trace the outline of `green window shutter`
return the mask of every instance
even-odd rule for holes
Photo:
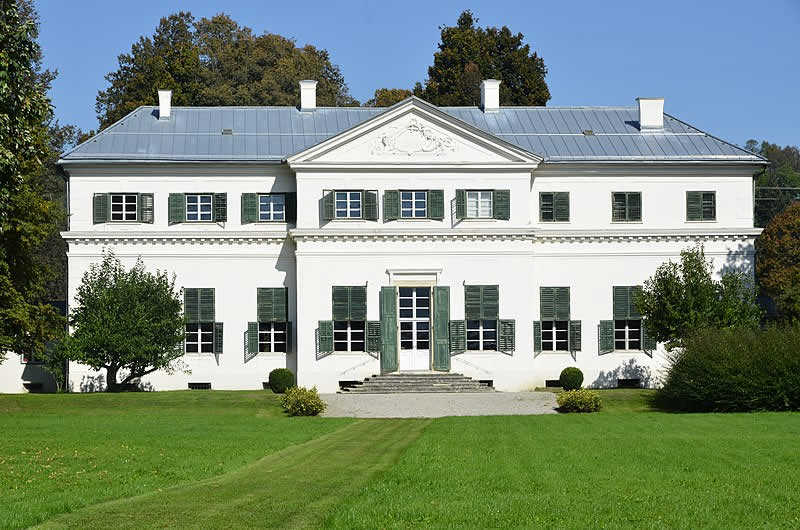
[[[181,193],[170,193],[168,199],[168,225],[177,224],[185,222],[185,194]]]
[[[381,321],[368,321],[366,324],[366,332],[367,352],[374,353],[381,351]]]
[[[600,320],[598,327],[598,345],[600,354],[609,353],[614,350],[614,321],[610,320]]]
[[[318,326],[319,353],[332,353],[334,348],[333,339],[333,321],[319,321]]]
[[[627,220],[627,201],[625,193],[612,193],[612,221],[617,222],[622,222]]]
[[[382,373],[394,372],[398,370],[397,317],[397,292],[395,287],[382,287],[380,293],[381,346],[380,367]]]
[[[646,352],[650,352],[654,351],[657,347],[657,342],[654,336],[650,333],[648,329],[645,321],[643,321],[641,329],[642,337],[642,349]]]
[[[640,319],[641,315],[637,308],[636,304],[639,296],[641,296],[642,290],[642,286],[633,286],[628,288],[629,290],[629,318],[634,319]]]
[[[434,286],[433,291],[433,370],[439,370],[446,371],[450,369],[450,335],[449,331],[450,317],[450,289],[446,286]]]
[[[569,287],[557,287],[555,290],[555,320],[569,320],[570,316],[570,291]]]
[[[247,354],[245,357],[247,361],[256,356],[259,352],[258,344],[259,340],[259,329],[258,322],[248,322],[247,329]]]
[[[269,288],[257,288],[257,316],[258,322],[271,322],[275,321],[274,312],[274,302],[273,289]],[[286,320],[284,318],[280,320]]]
[[[465,299],[465,320],[478,320],[482,318],[481,307],[481,296],[482,286],[472,285],[464,285]]]
[[[555,305],[556,291],[556,287],[540,287],[540,320],[555,320],[556,316]]]
[[[706,221],[712,221],[716,220],[716,192],[703,192],[702,199],[702,219]]]
[[[334,321],[347,321],[351,320],[350,315],[350,287],[342,286],[332,286],[332,316]]]
[[[227,222],[227,193],[215,193],[213,196],[213,218],[214,222]]]
[[[569,192],[558,192],[554,194],[554,220],[558,222],[568,222],[570,219]]]
[[[488,320],[495,320],[499,318],[499,286],[495,285],[487,285],[481,287],[481,319]]]
[[[223,322],[214,322],[213,339],[213,354],[222,354],[224,341],[223,340]]]
[[[632,193],[627,193],[627,221],[641,221],[642,215],[642,204],[641,193],[636,192]]]
[[[569,342],[569,350],[573,352],[581,351],[581,344],[582,340],[581,333],[581,320],[571,320],[569,323],[569,334],[568,338]]]
[[[555,221],[554,204],[554,193],[550,192],[539,192],[539,218],[540,222],[550,222]]]
[[[505,353],[512,353],[515,349],[515,320],[502,319],[498,321],[498,351]]]
[[[363,218],[366,220],[370,220],[377,221],[379,216],[378,209],[378,195],[376,191],[362,190],[363,206]]]
[[[456,219],[461,220],[466,218],[466,191],[462,189],[456,189]]]
[[[184,314],[187,322],[195,323],[200,321],[200,313],[199,309],[200,305],[199,298],[199,289],[195,288],[184,288]]]
[[[367,290],[366,286],[353,286],[349,288],[349,306],[350,320],[357,321],[363,321],[367,319]]]
[[[93,196],[93,224],[99,224],[108,222],[110,218],[110,195],[107,193],[95,193]]]
[[[428,190],[428,218],[435,220],[444,220],[444,191],[440,189],[435,189],[433,190]]]
[[[273,300],[273,317],[275,322],[284,322],[288,321],[288,288],[272,288]]]
[[[287,223],[297,223],[297,192],[289,192],[284,194],[285,208],[285,219]]]
[[[686,194],[686,203],[687,221],[699,221],[703,220],[703,193],[696,191],[688,191]]]
[[[322,199],[322,212],[323,220],[329,221],[335,219],[335,211],[334,192],[331,191],[325,194]]]
[[[505,220],[510,220],[510,190],[493,190],[492,198],[493,200],[493,215],[494,219]]]
[[[199,290],[199,322],[215,322],[215,292],[214,288],[203,288]]]
[[[137,207],[138,209],[137,216],[140,222],[150,224],[154,223],[154,195],[151,193],[141,193],[138,198]]]
[[[630,287],[622,286],[613,286],[613,317],[618,320],[623,319],[628,319],[630,315]]]
[[[292,321],[286,321],[286,352],[287,354],[292,352]]]
[[[384,191],[383,204],[384,221],[391,221],[399,219],[400,215],[400,196],[398,190],[388,190]]]
[[[241,224],[248,224],[258,222],[258,195],[255,193],[243,193],[241,196]]]
[[[542,328],[541,321],[533,321],[533,337],[534,353],[537,354],[542,352],[542,339],[541,341],[542,333]]]
[[[451,320],[449,324],[449,333],[450,349],[451,355],[466,352],[466,320]]]

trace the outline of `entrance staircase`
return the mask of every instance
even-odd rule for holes
[[[395,372],[390,374],[380,375],[375,375],[353,385],[343,388],[341,392],[348,393],[375,394],[410,393],[463,393],[494,392],[493,387],[472,379],[461,374],[444,372]]]

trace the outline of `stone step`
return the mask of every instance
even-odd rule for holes
[[[399,372],[375,376],[369,377],[353,386],[345,388],[341,391],[349,393],[368,393],[379,394],[402,393],[460,393],[493,392],[494,389],[471,378],[458,373],[438,372]]]
[[[385,388],[370,390],[352,388],[348,388],[343,391],[347,393],[370,394],[378,394],[423,393],[489,393],[495,391],[488,387],[482,387],[471,389],[419,388],[399,389]]]

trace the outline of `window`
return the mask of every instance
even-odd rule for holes
[[[287,352],[287,322],[259,322],[258,327],[258,350],[260,353],[279,352]]]
[[[213,353],[214,324],[211,322],[205,323],[190,323],[186,324],[185,344],[185,353]]]
[[[558,320],[556,321],[542,321],[542,351],[569,351],[569,321],[565,320]]]
[[[467,342],[467,350],[478,351],[497,351],[497,320],[466,320]]]
[[[212,195],[208,194],[188,194],[185,196],[186,200],[186,221],[212,221]]]
[[[615,320],[614,329],[614,350],[641,350],[641,320]]]
[[[362,195],[360,191],[337,191],[335,194],[335,216],[337,219],[348,218],[361,218],[362,214]]]
[[[259,204],[259,221],[263,222],[270,221],[285,221],[285,196],[282,194],[263,194],[258,196]]]
[[[641,215],[642,211],[641,204],[641,192],[614,192],[612,195],[612,222],[638,222],[642,220]]]
[[[334,331],[334,351],[341,352],[365,352],[365,321],[334,321],[333,325]]]
[[[569,192],[541,192],[539,195],[539,204],[540,222],[569,222]]]
[[[468,218],[493,218],[493,204],[492,191],[466,191],[466,213]]]
[[[414,218],[427,218],[427,191],[400,191],[401,205],[401,217],[405,219]]]
[[[715,192],[711,191],[704,192],[700,191],[689,191],[686,196],[687,212],[687,221],[716,221],[716,207]]]
[[[111,221],[137,221],[137,204],[138,194],[111,194]]]

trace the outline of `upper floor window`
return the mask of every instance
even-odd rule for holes
[[[92,200],[92,219],[94,224],[114,222],[127,222],[154,223],[154,195],[150,193],[94,193]]]
[[[111,206],[111,221],[137,221],[137,210],[138,194],[110,194]]]
[[[357,219],[362,217],[362,195],[361,191],[335,191],[335,217],[338,219],[348,218],[353,219]]]
[[[213,221],[212,206],[212,194],[186,194],[185,198],[186,202],[186,221]]]
[[[401,217],[405,219],[418,218],[428,218],[427,197],[427,191],[400,191],[401,213]]]
[[[539,216],[540,222],[569,222],[570,211],[569,204],[569,192],[540,192],[539,197]]]
[[[686,201],[687,221],[716,221],[716,200],[714,191],[688,191],[686,195]]]
[[[487,190],[482,190],[480,191],[466,191],[466,213],[468,218],[493,218],[493,191]]]
[[[263,194],[258,196],[259,204],[259,221],[286,221],[285,208],[285,194]]]
[[[614,192],[612,195],[612,222],[638,222],[642,220],[641,192]]]

